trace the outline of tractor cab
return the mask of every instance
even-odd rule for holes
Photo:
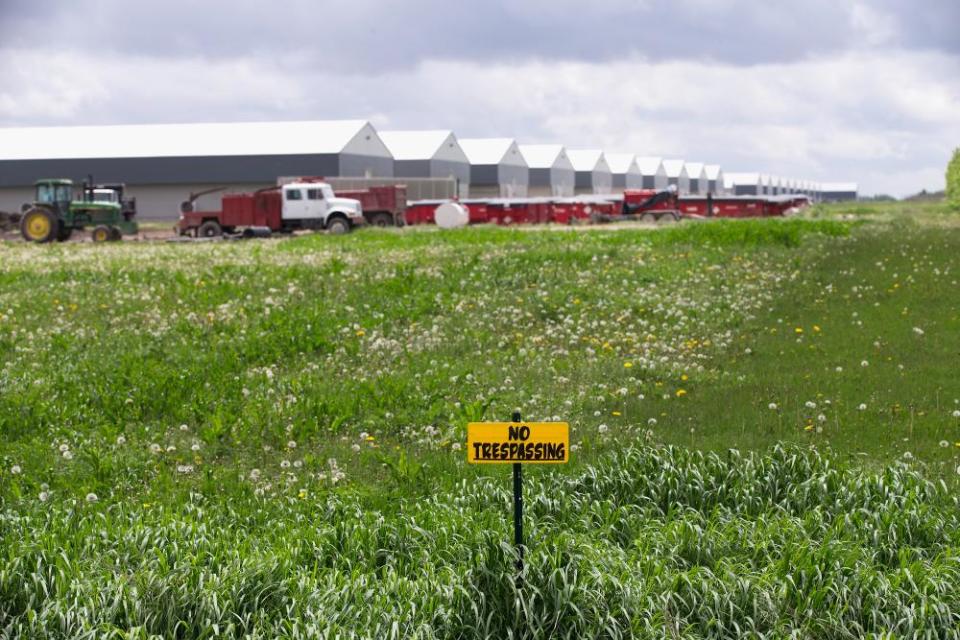
[[[35,182],[35,203],[42,204],[55,209],[60,212],[65,212],[69,209],[73,196],[74,188],[72,180],[66,179],[46,179]]]

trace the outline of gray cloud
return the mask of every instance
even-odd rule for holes
[[[960,4],[953,0],[931,0],[915,4],[886,0],[845,3],[828,0],[754,2],[750,0],[611,0],[589,3],[571,0],[484,1],[412,0],[399,4],[372,0],[292,0],[267,4],[256,0],[173,0],[140,4],[125,0],[4,0],[0,8],[0,37],[7,47],[36,47],[39,33],[51,35],[41,41],[59,48],[97,48],[122,54],[222,58],[250,55],[272,57],[280,64],[319,66],[349,72],[373,73],[413,66],[426,59],[447,59],[508,61],[519,57],[558,60],[607,61],[638,54],[652,60],[702,59],[741,65],[791,61],[866,46],[901,46],[959,51]]]

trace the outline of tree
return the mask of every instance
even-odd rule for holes
[[[960,148],[956,148],[954,152],[952,158],[947,167],[946,174],[946,197],[948,202],[952,207],[960,209]]]

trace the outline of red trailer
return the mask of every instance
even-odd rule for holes
[[[337,196],[358,200],[362,206],[364,217],[369,224],[380,227],[403,226],[404,222],[404,214],[407,208],[407,189],[405,185],[391,185],[387,186],[372,186],[364,189],[350,190],[340,190],[336,192]]]

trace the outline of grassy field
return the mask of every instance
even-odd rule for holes
[[[960,225],[943,210],[890,206],[816,210],[809,218],[687,224],[668,229],[536,233],[505,229],[366,231],[348,237],[306,236],[276,241],[205,244],[0,246],[0,638],[529,638],[956,637],[960,623],[958,490],[960,486],[960,295]],[[506,420],[515,408],[528,420],[569,420],[573,445],[571,465],[526,470],[528,561],[522,588],[514,583],[508,468],[466,465],[463,443],[468,420]]]

